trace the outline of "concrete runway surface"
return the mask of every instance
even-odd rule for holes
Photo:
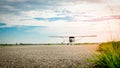
[[[87,60],[92,59],[94,58],[91,56],[95,54],[98,47],[98,45],[29,45],[25,46],[0,46],[0,68],[91,68],[94,64],[94,63]]]

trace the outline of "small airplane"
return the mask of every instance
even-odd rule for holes
[[[50,36],[48,37],[60,38],[69,38],[69,43],[71,46],[74,41],[75,43],[75,37],[97,37],[97,35],[89,35],[85,36]]]

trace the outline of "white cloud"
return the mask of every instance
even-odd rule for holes
[[[4,5],[3,8],[5,8],[11,11],[12,11],[15,10],[13,11],[20,10],[12,6],[6,5]]]
[[[21,14],[27,16],[28,17],[37,18],[38,17],[43,18],[47,18],[56,17],[57,15],[58,14],[53,11],[49,10],[43,10],[45,11],[39,10],[32,10],[30,11],[25,11],[21,12]]]
[[[91,3],[87,2],[83,3],[79,4],[81,3],[77,3],[73,1],[72,2],[68,1],[70,2],[60,2],[60,5],[46,10],[47,9],[34,10],[22,11],[18,12],[20,13],[19,15],[11,14],[0,14],[1,16],[0,20],[5,23],[9,25],[29,25],[44,26],[56,26],[71,25],[77,25],[78,23],[85,22],[82,20],[88,20],[93,18],[97,18],[99,17],[113,15],[113,14],[115,15],[120,14],[120,12],[115,10],[114,13],[111,13],[109,9],[105,9],[108,8],[105,6],[108,6],[104,3]],[[55,21],[56,22],[52,22],[44,21],[46,20],[40,21],[34,20],[34,18],[45,18],[60,17],[65,17],[68,16],[72,18],[73,19],[69,22],[67,22],[63,20]],[[5,6],[3,7],[11,10],[18,10],[12,6],[6,6],[8,5]],[[24,1],[24,2],[28,0],[8,0],[11,1]],[[89,1],[95,1],[93,0],[86,0]],[[115,3],[117,2],[112,2]]]
[[[6,0],[9,2],[26,2],[28,0]]]
[[[66,22],[68,21],[63,20],[51,22],[42,20],[40,21],[35,20],[34,18],[37,18],[39,16],[32,16],[34,17],[30,16],[29,16],[25,14],[21,15],[17,16],[19,15],[9,14],[1,14],[1,16],[0,21],[8,25],[12,26],[21,25],[34,26],[61,26],[69,22]]]

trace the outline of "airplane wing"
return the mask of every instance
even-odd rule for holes
[[[48,37],[60,38],[69,38],[71,36],[50,36]]]
[[[75,37],[97,37],[97,35],[87,35],[83,36],[50,36],[48,37],[60,38],[64,38]]]
[[[86,35],[84,36],[73,36],[76,37],[97,37],[97,35]]]

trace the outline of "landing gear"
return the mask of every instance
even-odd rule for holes
[[[71,43],[67,43],[67,45],[74,45]]]

